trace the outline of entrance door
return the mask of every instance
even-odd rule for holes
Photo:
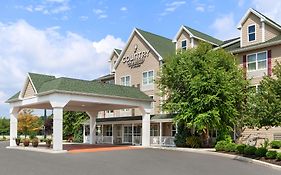
[[[124,125],[123,128],[123,143],[132,143],[132,126],[130,125]]]

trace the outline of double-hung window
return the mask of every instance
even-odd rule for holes
[[[154,76],[154,75],[153,71],[145,71],[147,72],[143,72],[143,85],[148,85],[153,84]]]
[[[130,84],[131,79],[130,81],[130,76],[123,76],[125,77],[121,77],[121,85],[126,86],[130,86],[131,82]]]
[[[181,42],[181,46],[182,50],[186,50],[187,48],[187,40],[182,40]]]
[[[267,56],[266,52],[261,52],[259,53],[251,54],[247,56],[247,65],[248,63],[247,67],[248,71],[252,71],[257,70],[266,69],[267,65]]]
[[[251,25],[249,26],[248,27],[248,41],[255,41],[256,39],[256,26],[255,25]]]

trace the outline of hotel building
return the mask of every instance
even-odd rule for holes
[[[128,86],[132,86],[138,88],[153,99],[152,107],[150,133],[151,139],[150,141],[151,145],[166,145],[170,146],[174,145],[173,140],[177,130],[172,121],[173,115],[164,114],[161,110],[160,105],[163,99],[159,95],[159,90],[154,80],[157,79],[158,73],[165,58],[170,55],[175,54],[177,50],[185,50],[196,47],[202,41],[206,42],[212,45],[215,49],[222,48],[235,55],[240,66],[245,70],[245,75],[253,88],[257,88],[264,75],[272,76],[272,69],[281,56],[281,26],[261,13],[253,9],[249,9],[240,21],[237,27],[240,32],[240,37],[234,38],[224,41],[218,39],[187,26],[181,26],[173,40],[165,37],[135,28],[132,32],[128,40],[126,46],[120,50],[115,48],[109,59],[110,69],[110,73],[97,79],[105,83],[113,83]],[[97,143],[128,144],[141,144],[141,116],[138,109],[124,109],[122,110],[116,110],[99,112],[97,123]],[[271,140],[280,138],[281,134],[281,130],[278,126],[274,128],[254,130],[256,129],[245,129],[242,134],[245,137],[252,135],[269,138]],[[86,122],[85,126],[84,141],[87,142],[88,126]]]

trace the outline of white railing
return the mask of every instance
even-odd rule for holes
[[[160,136],[151,136],[150,139],[150,144],[153,146],[175,146],[174,139],[174,137],[170,136],[162,136],[161,141],[160,140]]]
[[[107,144],[111,144],[112,142],[112,136],[96,136],[96,143],[99,144],[105,144],[103,143]]]

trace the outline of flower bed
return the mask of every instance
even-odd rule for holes
[[[259,160],[270,163],[275,164],[281,166],[281,152],[278,152],[274,150],[269,150],[267,149],[268,145],[266,144],[261,147],[257,148],[256,147],[243,144],[238,144],[232,143],[225,141],[220,141],[216,144],[215,148],[217,152],[221,152],[231,154],[242,156],[254,159]]]

